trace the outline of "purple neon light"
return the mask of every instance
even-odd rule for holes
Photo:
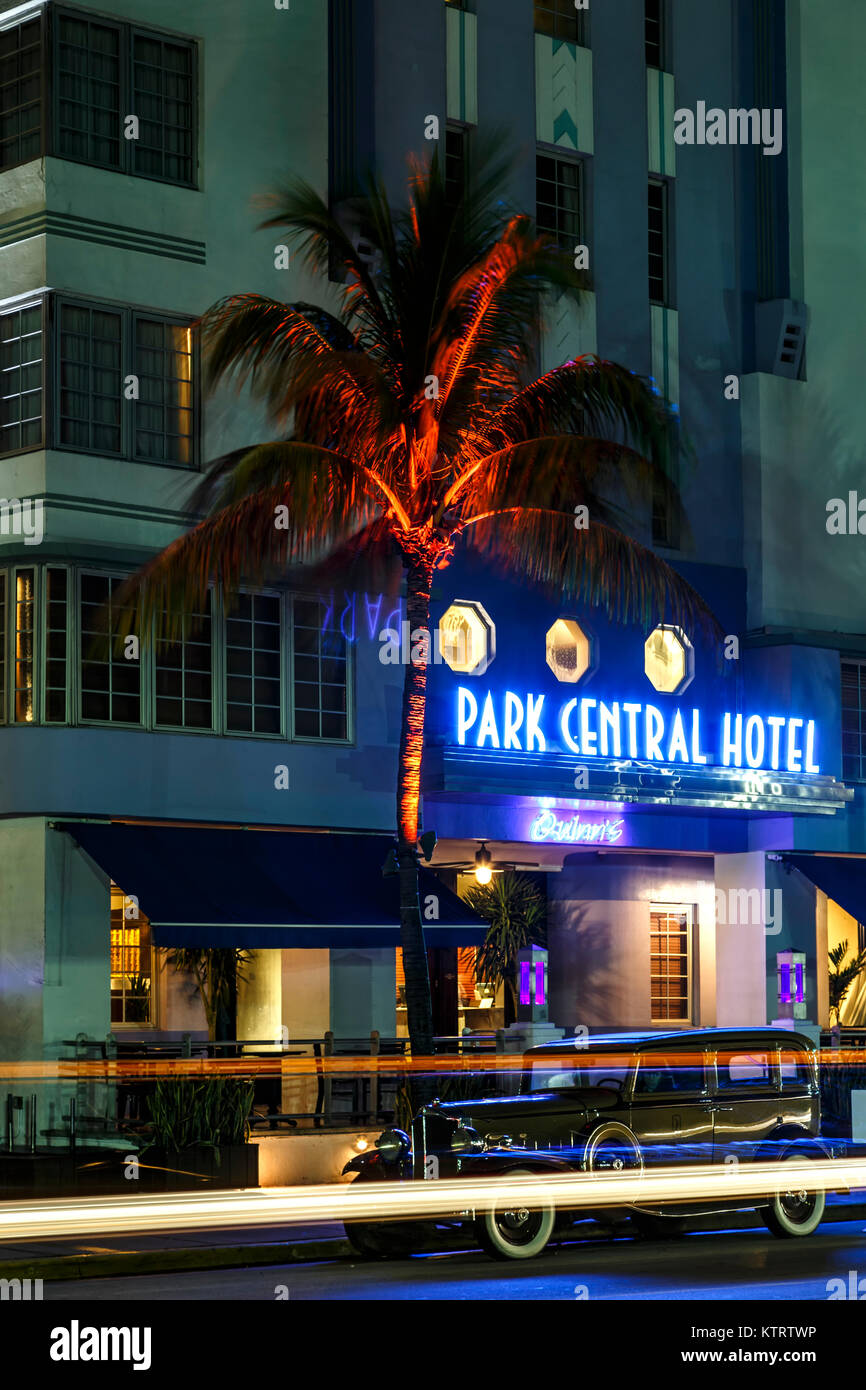
[[[791,1002],[791,968],[789,964],[782,964],[779,969],[780,977],[780,983],[779,994],[780,1002],[785,1003]]]
[[[544,965],[543,961],[536,961],[535,966],[535,1004],[539,1006],[543,1006],[545,1002],[544,991]]]
[[[795,966],[795,998],[797,1003],[803,1003],[805,998],[804,963],[797,963]]]
[[[520,1005],[530,1005],[530,961],[520,961]]]

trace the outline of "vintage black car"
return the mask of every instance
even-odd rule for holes
[[[536,1047],[524,1055],[517,1094],[425,1105],[413,1121],[411,1137],[399,1128],[385,1131],[374,1150],[352,1160],[343,1172],[355,1171],[359,1182],[549,1172],[614,1172],[660,1165],[827,1158],[833,1150],[820,1140],[820,1104],[816,1054],[808,1036],[770,1027],[611,1035],[567,1040]],[[484,1249],[496,1259],[525,1258],[538,1254],[552,1238],[561,1238],[577,1218],[592,1214],[555,1210],[553,1205],[513,1210],[504,1206],[484,1213],[455,1213],[456,1225],[471,1223]],[[810,1235],[823,1217],[825,1194],[799,1187],[795,1179],[789,1190],[770,1191],[758,1209],[770,1231],[780,1238]],[[357,1222],[347,1223],[348,1238],[362,1255],[408,1254],[421,1245],[428,1230],[417,1222]],[[628,1208],[635,1225],[647,1236],[677,1232],[685,1216],[744,1207],[717,1199],[711,1202]]]

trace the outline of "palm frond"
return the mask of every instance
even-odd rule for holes
[[[664,560],[619,530],[591,518],[588,529],[576,529],[574,513],[513,506],[468,522],[462,536],[469,545],[504,569],[523,576],[551,594],[602,609],[611,620],[623,623],[638,622],[648,628],[660,623],[674,623],[691,632],[699,631],[715,643],[724,635],[716,619],[697,591]]]

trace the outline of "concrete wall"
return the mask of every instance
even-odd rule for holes
[[[728,909],[724,925],[717,920],[716,932],[717,988],[717,1023],[720,1027],[758,1025],[767,1023],[767,1003],[765,995],[765,928],[760,912],[750,913],[747,921]],[[716,855],[715,860],[715,890],[724,894],[727,906],[732,902],[730,894],[759,891],[761,905],[765,886],[765,856],[759,852],[740,854]],[[729,920],[736,915],[738,920]]]
[[[861,535],[828,535],[826,502],[863,486],[861,441],[866,427],[866,399],[860,385],[859,354],[851,349],[861,333],[859,306],[866,292],[866,259],[859,231],[866,217],[866,168],[851,156],[851,137],[861,126],[863,42],[866,37],[866,14],[858,0],[840,0],[829,7],[818,0],[792,0],[788,7],[788,113],[792,294],[809,305],[805,380],[794,382],[763,376],[750,380],[743,392],[745,473],[753,476],[757,507],[746,515],[753,527],[749,561],[754,573],[750,625],[785,624],[845,632],[862,632],[866,553]]]
[[[693,939],[693,1025],[702,1026],[715,1022],[713,993],[715,970],[712,934],[704,927],[712,922],[712,861],[698,857],[677,860],[660,856],[611,856],[584,854],[567,857],[562,871],[548,878],[548,939],[550,954],[550,1018],[558,1027],[623,1028],[657,1027],[650,1010],[650,903],[689,904],[695,908],[695,920],[702,926]]]

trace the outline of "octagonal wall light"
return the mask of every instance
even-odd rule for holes
[[[438,628],[440,649],[443,660],[452,671],[462,674],[477,676],[484,674],[496,656],[496,635],[495,624],[481,604],[477,601],[454,600],[440,619]]]
[[[663,693],[680,694],[685,690],[694,678],[694,648],[682,628],[669,625],[659,625],[649,635],[645,643],[644,667],[646,676],[656,691]]]
[[[564,683],[576,683],[593,670],[593,643],[591,637],[587,635],[576,620],[568,618],[558,618],[548,630],[546,636],[546,662],[558,681]]]

